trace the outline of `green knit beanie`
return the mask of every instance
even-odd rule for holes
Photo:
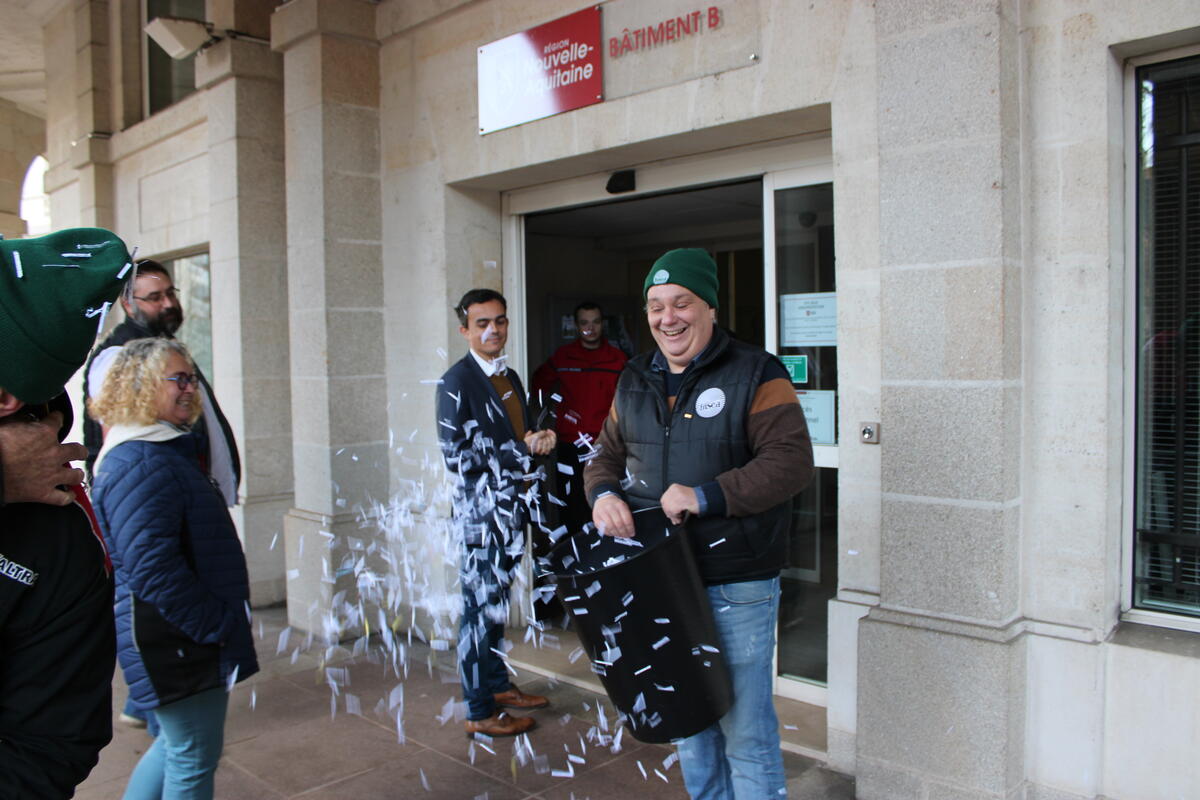
[[[42,403],[61,393],[67,380],[83,364],[112,301],[116,299],[131,271],[130,257],[124,243],[112,232],[96,228],[75,228],[32,238],[0,240],[0,386],[25,403]]]
[[[651,286],[665,284],[675,284],[687,288],[713,308],[718,308],[717,294],[719,286],[716,264],[706,251],[700,248],[683,248],[669,251],[660,257],[651,267],[645,279],[643,290],[643,298],[645,299]]]

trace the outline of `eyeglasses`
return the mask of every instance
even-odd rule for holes
[[[172,287],[166,290],[154,292],[145,296],[139,296],[133,295],[134,299],[156,305],[162,303],[166,297],[174,301],[178,299],[178,296],[176,287]]]
[[[191,385],[199,386],[199,376],[196,374],[179,373],[173,376],[163,378],[163,380],[175,382],[180,391],[184,391]]]

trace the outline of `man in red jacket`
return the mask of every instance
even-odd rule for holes
[[[573,311],[578,335],[574,341],[560,347],[533,375],[532,396],[537,406],[553,409],[556,415],[558,472],[561,500],[567,504],[560,517],[570,530],[576,530],[591,519],[591,512],[583,490],[582,467],[592,449],[591,443],[599,433],[610,408],[620,373],[628,359],[622,351],[608,342],[603,333],[603,312],[595,302],[583,302]]]

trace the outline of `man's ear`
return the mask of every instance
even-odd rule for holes
[[[464,326],[460,326],[459,331],[460,335],[469,342],[470,340],[469,329]]]
[[[15,412],[25,404],[5,389],[0,388],[0,418],[8,416]]]

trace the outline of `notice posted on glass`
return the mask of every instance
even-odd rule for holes
[[[784,347],[807,347],[836,346],[836,292],[785,294],[779,296],[780,308],[780,345]]]

